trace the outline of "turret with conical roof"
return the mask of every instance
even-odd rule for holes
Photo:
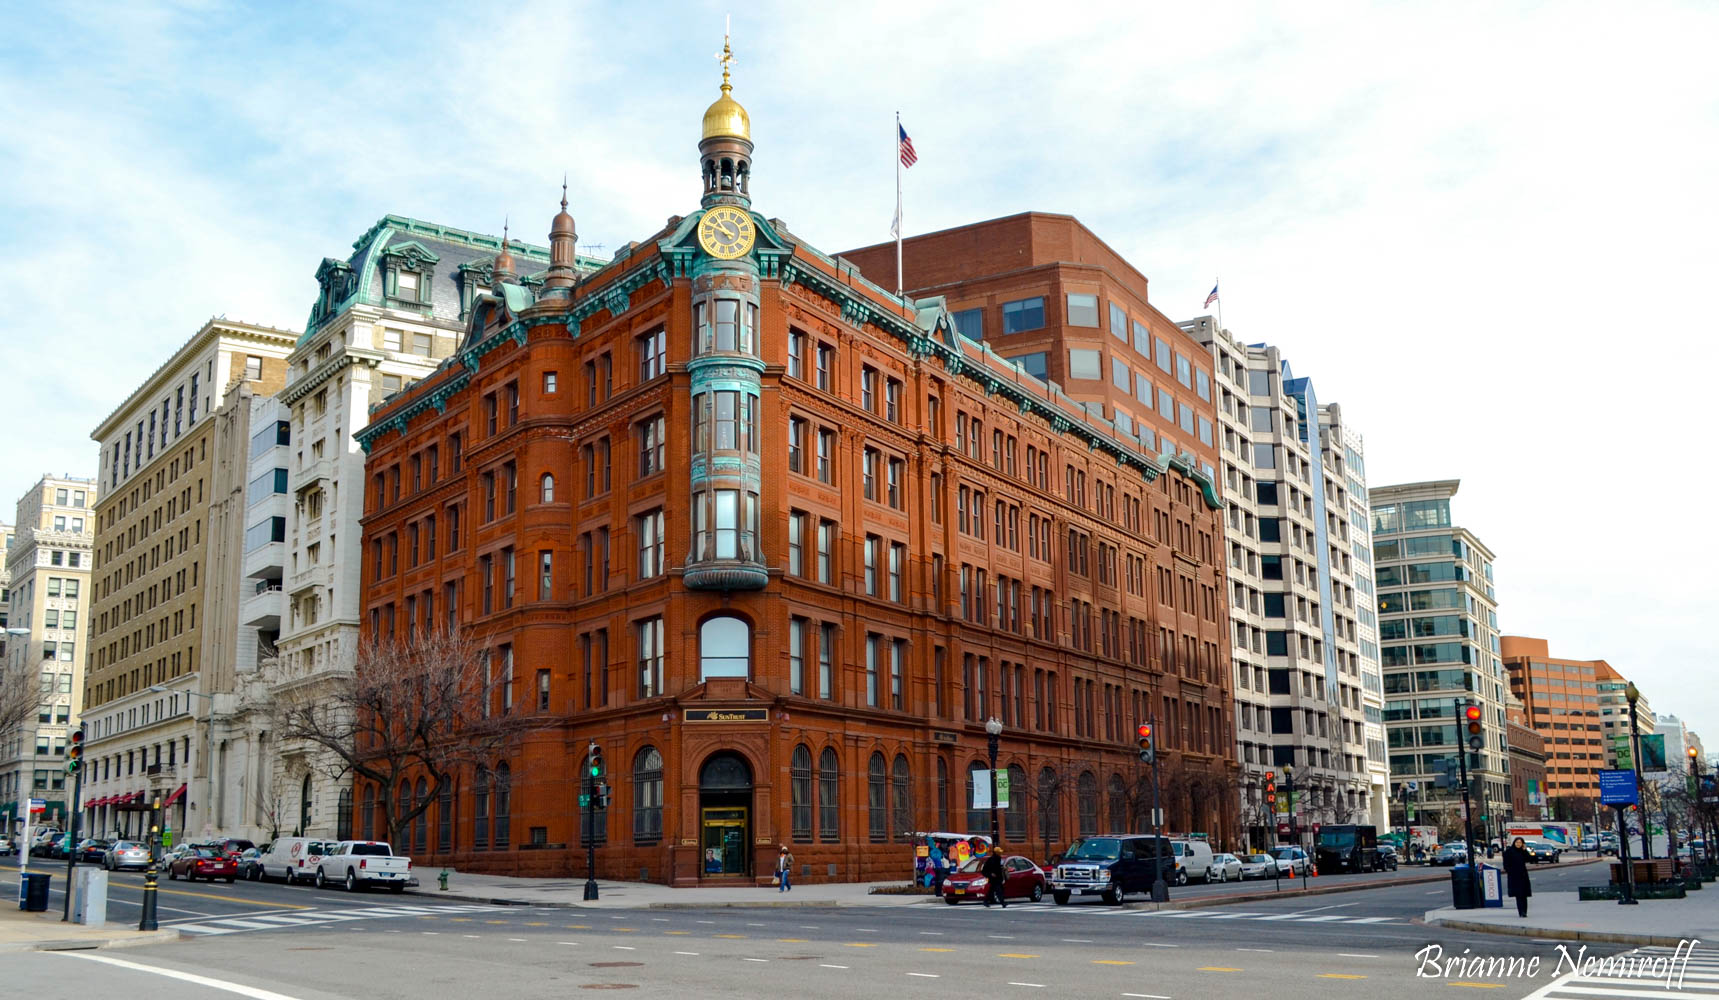
[[[576,229],[574,220],[568,210],[567,185],[564,177],[560,212],[553,219],[550,231],[551,262],[545,281],[546,293],[555,296],[566,295],[575,283],[576,273],[575,267]]]

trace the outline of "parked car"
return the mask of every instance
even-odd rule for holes
[[[69,849],[70,833],[57,832],[38,841],[31,849],[32,856],[39,856],[51,859],[66,859]]]
[[[1289,877],[1297,877],[1301,875],[1307,870],[1309,863],[1309,857],[1303,848],[1293,845],[1280,845],[1272,850],[1272,854],[1284,876]]]
[[[1178,886],[1186,885],[1191,878],[1197,878],[1202,881],[1208,881],[1213,855],[1212,849],[1206,841],[1198,840],[1173,840],[1171,844],[1176,860],[1176,872],[1170,883]]]
[[[344,841],[329,847],[316,863],[315,880],[319,889],[332,884],[342,884],[350,892],[373,885],[385,885],[396,894],[403,892],[410,878],[411,861],[407,857],[394,855],[388,843],[372,841]]]
[[[230,857],[239,858],[244,851],[253,849],[257,846],[251,840],[240,838],[222,838],[216,837],[202,842],[200,846],[208,846],[218,850]]]
[[[4,836],[0,836],[0,857],[11,855],[14,851],[12,840],[8,837]]]
[[[1242,876],[1242,861],[1234,855],[1226,853],[1218,853],[1213,856],[1212,862],[1208,869],[1206,881],[1226,882],[1232,880],[1240,880]]]
[[[1006,899],[1026,899],[1039,903],[1049,886],[1041,868],[1029,859],[1014,854],[1002,858],[1006,874],[1003,892]],[[943,898],[948,905],[955,905],[967,899],[984,901],[989,880],[979,871],[984,860],[981,856],[970,859],[954,873],[946,877],[943,888]]]
[[[1107,904],[1118,905],[1131,892],[1150,893],[1155,880],[1161,877],[1168,881],[1174,880],[1176,859],[1168,839],[1141,835],[1113,834],[1081,838],[1070,847],[1056,867],[1051,887],[1057,905],[1066,905],[1074,895],[1100,895]]]
[[[1556,863],[1560,860],[1561,851],[1558,846],[1550,842],[1542,840],[1525,840],[1525,846],[1532,861],[1539,863]]]
[[[1600,843],[1597,837],[1591,835],[1581,838],[1577,845],[1577,850],[1584,852],[1595,852],[1599,850]]]
[[[317,864],[325,852],[333,846],[319,840],[301,837],[283,837],[275,840],[263,851],[259,861],[262,880],[277,878],[289,884],[305,881],[314,881]]]
[[[77,847],[77,860],[82,863],[101,864],[108,848],[113,844],[111,840],[100,838],[85,838]]]
[[[169,879],[184,877],[190,882],[202,877],[210,881],[220,878],[230,883],[236,880],[237,866],[233,859],[220,852],[217,848],[204,846],[186,848],[168,866]]]
[[[1262,879],[1279,877],[1279,867],[1275,858],[1268,854],[1249,854],[1241,858],[1241,879],[1245,880],[1258,878]]]
[[[262,868],[261,861],[265,848],[252,847],[242,852],[238,859],[238,874],[239,878],[251,881],[259,881],[262,877]]]
[[[1452,843],[1440,846],[1433,856],[1431,864],[1439,866],[1452,866],[1468,862],[1468,852],[1465,845],[1458,843]]]
[[[1377,846],[1377,869],[1395,871],[1399,869],[1400,859],[1393,844],[1382,843]]]
[[[146,869],[149,864],[149,852],[146,846],[140,842],[125,840],[119,840],[111,843],[102,859],[103,867],[110,871],[116,871],[127,868]]]

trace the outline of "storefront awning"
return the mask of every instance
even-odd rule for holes
[[[172,807],[184,794],[188,786],[186,783],[182,783],[163,803],[163,808]]]
[[[85,808],[94,808],[102,806],[108,801],[108,797],[103,797],[85,802]]]

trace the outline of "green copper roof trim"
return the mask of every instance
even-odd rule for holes
[[[1205,472],[1196,465],[1193,457],[1185,453],[1166,452],[1159,456],[1159,461],[1167,468],[1176,468],[1199,485],[1207,506],[1212,509],[1222,509],[1225,505],[1217,495],[1214,481]]]
[[[381,230],[390,229],[407,234],[424,236],[446,242],[499,252],[501,245],[501,237],[479,233],[396,215],[390,214],[384,216],[352,244],[354,252],[362,250]],[[550,256],[550,249],[509,237],[507,246],[517,257],[521,255],[547,262]]]
[[[381,421],[374,422],[354,432],[353,436],[368,455],[375,438],[389,431],[396,431],[403,434],[413,418],[433,409],[439,414],[445,412],[447,401],[455,393],[463,389],[470,383],[471,371],[458,371],[450,377],[445,379]]]

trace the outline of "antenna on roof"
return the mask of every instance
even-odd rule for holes
[[[605,244],[599,243],[590,243],[582,245],[582,249],[590,255],[594,256],[601,253],[605,248]]]

